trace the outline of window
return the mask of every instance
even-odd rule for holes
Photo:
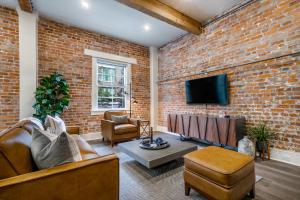
[[[100,115],[103,111],[108,110],[129,110],[129,88],[131,69],[131,64],[137,64],[137,60],[135,58],[122,56],[89,49],[85,49],[84,54],[92,57],[92,100],[91,98],[92,103],[91,114],[94,115]]]
[[[93,106],[95,110],[109,110],[116,109],[114,110],[123,109],[127,109],[127,95],[126,90],[128,85],[127,80],[128,70],[129,66],[125,63],[121,63],[100,59],[96,59],[96,71],[97,69],[96,78],[97,93],[96,97],[96,105]]]

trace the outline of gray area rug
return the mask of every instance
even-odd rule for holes
[[[183,159],[179,159],[153,169],[149,169],[140,164],[130,157],[124,153],[118,151],[117,147],[112,148],[102,143],[92,144],[93,148],[101,155],[116,153],[120,159],[120,199],[123,200],[192,200],[202,200],[206,199],[193,190],[192,189],[189,197],[185,196],[184,193],[183,170]],[[260,181],[262,177],[256,177],[256,181]],[[250,199],[249,197],[244,199]]]

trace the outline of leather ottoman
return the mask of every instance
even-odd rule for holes
[[[189,153],[184,156],[184,172],[185,190],[185,194],[189,196],[190,189],[192,188],[199,192],[204,196],[210,199],[225,200],[236,200],[241,199],[246,196],[250,192],[250,197],[254,198],[255,192],[255,178],[254,161],[252,157],[233,151],[218,147],[211,146],[206,148]]]

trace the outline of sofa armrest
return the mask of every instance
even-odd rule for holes
[[[130,118],[129,121],[129,123],[134,125],[138,127],[139,129],[141,122],[139,119]]]
[[[79,134],[80,132],[80,128],[77,126],[67,126],[66,129],[67,129],[67,133],[72,134]]]
[[[111,140],[114,133],[114,126],[117,124],[113,121],[109,120],[101,120],[101,133],[104,138],[109,139]]]
[[[113,121],[111,120],[101,120],[101,125],[106,125],[111,127],[115,127],[113,126],[117,124]]]
[[[94,159],[86,160],[67,164],[48,169],[37,171],[13,177],[6,179],[0,180],[0,199],[3,200],[17,199],[28,200],[37,200],[44,199],[42,200],[59,199],[63,200],[72,199],[84,200],[89,199],[101,199],[105,200],[112,199],[119,199],[119,161],[116,155],[110,155],[106,156],[100,157]]]
[[[137,128],[137,136],[140,137],[140,130],[141,120],[137,119],[130,118],[129,121],[129,123],[135,125]]]

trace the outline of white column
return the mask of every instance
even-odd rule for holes
[[[34,102],[34,93],[36,89],[37,83],[37,23],[37,14],[28,13],[21,10],[22,9],[17,9],[18,14],[19,18],[19,69],[20,69],[19,73],[20,85],[19,104],[20,108],[19,115],[20,119],[27,117],[32,116],[34,110],[32,106]]]
[[[150,107],[151,125],[155,131],[157,130],[158,118],[158,87],[157,83],[158,77],[158,49],[155,47],[150,47],[150,94],[151,102]]]

